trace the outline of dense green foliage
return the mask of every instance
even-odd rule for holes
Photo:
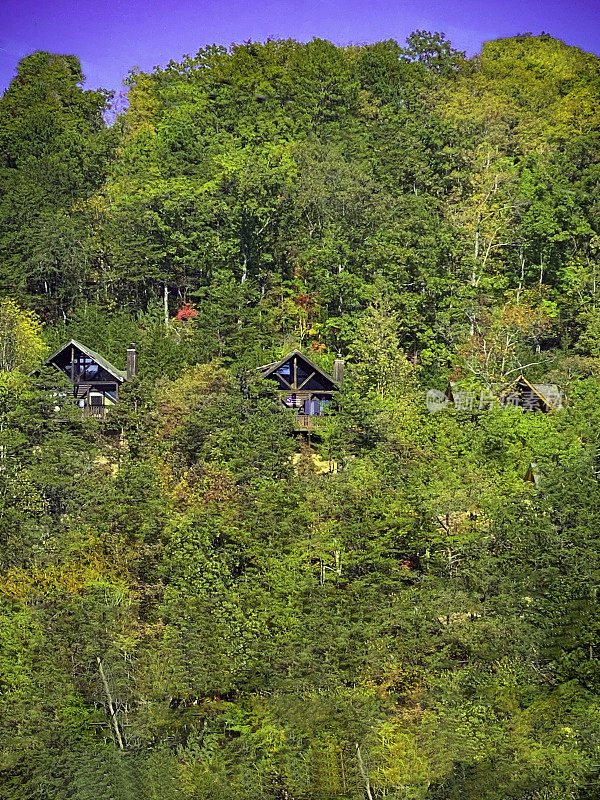
[[[38,52],[25,58],[0,104],[0,688],[0,799],[9,800],[588,800],[600,797],[600,466],[600,274],[600,60],[542,34],[488,42],[476,58],[466,59],[441,35],[417,31],[403,48],[393,41],[343,49],[321,40],[212,47],[163,69],[129,75],[129,107],[109,128],[102,121],[110,96],[82,90],[78,59]],[[343,392],[311,446],[295,439],[290,414],[256,377],[255,367],[301,346],[328,370],[338,350],[347,360]],[[139,345],[140,371],[102,423],[80,414],[52,369],[27,374],[36,360],[72,336],[122,367],[129,342]],[[476,402],[428,413],[424,393],[430,388],[492,394],[523,370],[532,381],[561,384],[569,403],[549,415]],[[532,461],[539,483],[523,480]]]

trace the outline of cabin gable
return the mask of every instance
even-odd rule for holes
[[[95,416],[103,417],[106,407],[114,405],[117,400],[119,388],[127,378],[126,373],[116,368],[101,355],[72,339],[46,359],[45,365],[53,367],[65,375],[71,382],[73,386],[73,394],[79,406]]]
[[[338,382],[309,358],[299,351],[294,350],[279,361],[259,368],[263,377],[275,381],[282,401],[285,406],[296,411],[297,428],[301,430],[310,430],[315,428],[315,418],[323,415],[330,404],[334,394],[340,387]]]
[[[556,384],[531,384],[522,374],[504,391],[502,398],[505,405],[512,405],[521,407],[529,411],[539,411],[546,413],[558,409],[562,406],[563,394]]]

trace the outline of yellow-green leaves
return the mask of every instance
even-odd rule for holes
[[[0,371],[9,371],[18,370],[27,372],[39,365],[46,351],[41,335],[41,324],[37,316],[32,312],[18,306],[11,298],[2,298],[0,302]]]

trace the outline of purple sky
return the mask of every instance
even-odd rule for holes
[[[411,31],[419,28],[444,31],[456,47],[474,55],[485,40],[525,32],[539,33],[543,30],[568,43],[600,55],[600,0],[168,0],[2,0],[0,36],[0,91],[6,88],[14,74],[18,60],[29,52],[40,49],[80,56],[87,79],[86,88],[118,89],[131,66],[138,66],[145,70],[195,52],[206,44],[229,44],[250,39],[263,40],[267,37],[291,37],[305,42],[315,36],[326,38],[338,44],[361,43],[393,38],[402,42]]]

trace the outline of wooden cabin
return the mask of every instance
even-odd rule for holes
[[[130,380],[137,374],[137,352],[133,343],[127,351],[127,371],[119,370],[98,353],[72,339],[46,359],[45,365],[54,367],[67,376],[73,385],[73,394],[79,406],[87,413],[98,418],[104,418],[107,409],[116,403],[120,388],[125,381]]]
[[[530,462],[529,466],[526,473],[524,477],[524,481],[532,483],[536,486],[536,488],[540,486],[541,477],[542,477],[538,464],[535,462]]]
[[[463,390],[453,381],[448,382],[444,395],[459,410],[480,410],[495,407],[498,402],[499,408],[520,407],[528,411],[541,411],[545,413],[562,408],[564,396],[557,384],[532,384],[522,375],[501,390],[497,389],[498,395],[487,389],[473,390]]]
[[[336,392],[340,389],[343,379],[344,361],[338,357],[335,362],[333,376],[327,373],[299,350],[293,350],[281,360],[258,368],[263,377],[277,382],[278,392],[284,405],[296,413],[296,430],[309,433],[317,428],[319,420],[331,403]]]
[[[515,381],[506,388],[502,394],[502,405],[507,406],[511,405],[521,407],[529,411],[540,411],[547,413],[562,407],[563,395],[559,387],[555,384],[532,384],[521,374]]]
[[[455,381],[448,381],[446,389],[444,393],[447,398],[449,402],[454,403],[454,393],[457,389],[457,385]]]

